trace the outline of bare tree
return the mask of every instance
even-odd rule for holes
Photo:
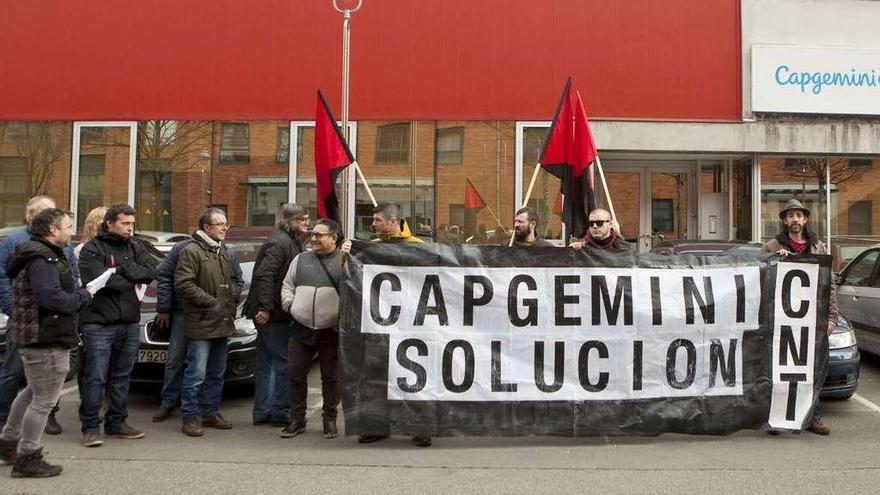
[[[58,126],[48,122],[27,122],[15,124],[20,126],[18,135],[14,138],[17,153],[23,160],[28,186],[27,193],[30,197],[43,194],[48,194],[48,185],[61,153],[60,141],[62,133],[58,132]],[[10,124],[6,124],[6,132],[10,132]]]

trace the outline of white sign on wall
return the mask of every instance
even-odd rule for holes
[[[880,115],[880,49],[804,47],[769,45],[754,45],[752,49],[752,111],[760,112],[847,114]]]

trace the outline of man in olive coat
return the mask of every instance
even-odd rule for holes
[[[186,336],[189,340],[181,393],[182,430],[185,435],[197,437],[203,434],[202,426],[219,429],[229,429],[233,426],[219,413],[219,409],[223,387],[229,337],[234,336],[234,323],[238,301],[241,290],[241,280],[234,280],[227,250],[223,244],[228,228],[226,217],[222,210],[210,208],[201,213],[198,221],[199,229],[193,235],[193,240],[180,251],[175,274],[175,292],[179,294],[183,304]]]

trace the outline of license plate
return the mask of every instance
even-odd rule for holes
[[[138,362],[165,363],[168,357],[168,350],[139,350],[138,358]]]

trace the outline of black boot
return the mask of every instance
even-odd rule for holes
[[[10,440],[5,440],[0,437],[0,460],[8,464],[13,464],[15,460],[18,441]]]
[[[44,459],[43,449],[38,449],[30,453],[18,455],[15,460],[12,470],[11,476],[14,478],[42,478],[56,476],[60,474],[63,469],[61,466],[48,464]]]

